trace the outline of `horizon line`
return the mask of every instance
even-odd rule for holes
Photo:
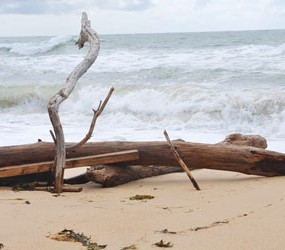
[[[272,31],[285,30],[285,28],[266,28],[264,29],[247,29],[227,30],[218,30],[198,31],[183,31],[163,32],[152,32],[146,33],[148,32],[128,33],[100,33],[96,31],[100,35],[106,36],[111,35],[147,35],[154,34],[152,35],[159,34],[172,34],[191,33],[213,33],[232,32],[243,32],[262,31]],[[62,34],[44,35],[45,34],[41,35],[0,35],[1,38],[23,37],[48,37],[67,36],[78,36],[79,34],[78,35],[74,34],[66,34],[60,35]]]

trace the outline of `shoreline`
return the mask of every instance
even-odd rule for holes
[[[55,241],[48,237],[65,229],[71,229],[78,233],[83,233],[102,246],[107,244],[106,249],[122,249],[128,246],[134,245],[139,249],[160,249],[153,245],[161,240],[173,243],[172,249],[281,249],[285,242],[282,231],[285,220],[284,213],[285,197],[283,193],[275,190],[282,190],[285,177],[278,177],[270,178],[244,175],[239,173],[210,170],[196,170],[192,172],[201,187],[201,191],[195,190],[184,173],[178,173],[144,179],[111,188],[102,188],[98,185],[93,183],[82,185],[83,189],[82,193],[67,193],[57,196],[47,192],[33,191],[14,192],[7,188],[0,188],[1,196],[0,201],[1,217],[1,223],[6,226],[0,230],[0,241],[4,246],[3,250],[32,249],[87,249],[79,243]],[[128,199],[137,194],[154,196],[152,200],[140,201]],[[173,233],[161,233],[165,229]]]

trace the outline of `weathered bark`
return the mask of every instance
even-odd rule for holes
[[[73,90],[79,78],[87,71],[97,58],[100,46],[99,43],[99,39],[97,33],[91,29],[89,20],[86,13],[82,13],[82,23],[80,37],[77,43],[79,48],[79,49],[83,47],[85,42],[90,42],[90,48],[88,53],[84,59],[71,73],[66,80],[66,86],[58,91],[50,100],[48,104],[48,110],[50,119],[54,129],[55,135],[56,149],[56,153],[54,161],[55,169],[55,191],[59,193],[62,191],[63,170],[65,165],[66,155],[65,142],[64,135],[58,112],[59,110],[59,105],[65,100],[66,100]]]
[[[143,166],[139,165],[131,166],[113,166],[104,165],[100,166],[96,166],[91,168],[87,170],[85,177],[87,181],[92,181],[96,183],[100,184],[104,187],[111,187],[123,184],[140,179],[150,177],[183,171],[182,169],[175,167],[167,166],[169,167],[163,166]],[[71,183],[71,182],[67,180],[67,183]],[[79,179],[82,181],[84,178]],[[75,184],[75,182],[72,183]]]
[[[267,176],[276,176],[285,175],[285,154],[253,147],[219,144],[211,144],[193,143],[177,141],[173,142],[175,147],[186,164],[193,169],[199,169],[204,168],[239,172],[247,174]],[[77,150],[68,152],[66,158],[72,158],[76,157],[100,154],[137,149],[139,152],[139,159],[133,162],[127,162],[123,165],[142,165],[147,166],[151,165],[166,166],[178,166],[178,163],[170,151],[167,142],[124,142],[107,142],[87,143]],[[39,143],[20,146],[0,147],[0,168],[11,165],[17,165],[24,164],[47,161],[51,161],[54,156],[54,143],[49,143],[39,142]]]

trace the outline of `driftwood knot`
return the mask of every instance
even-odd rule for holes
[[[267,142],[265,138],[259,135],[243,135],[239,133],[234,133],[227,136],[224,141],[223,141],[218,144],[229,144],[241,146],[250,146],[258,148],[266,149],[267,147]]]

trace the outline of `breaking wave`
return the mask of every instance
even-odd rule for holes
[[[224,131],[264,133],[271,135],[285,135],[284,129],[285,121],[285,89],[279,89],[278,93],[269,89],[265,89],[257,92],[253,89],[227,90],[217,87],[214,89],[201,84],[182,84],[178,86],[168,84],[156,86],[144,85],[139,88],[135,85],[115,85],[115,91],[107,107],[102,119],[106,127],[109,121],[117,126],[125,126],[141,128],[174,126],[186,129],[217,130]],[[4,112],[11,112],[15,114],[42,113],[48,112],[46,108],[49,99],[55,92],[55,86],[38,87],[32,91],[32,87],[23,86],[19,86],[17,90],[15,87],[5,90],[1,89],[0,102],[0,109]],[[78,87],[72,94],[67,101],[62,104],[61,111],[64,115],[78,117],[78,113],[81,116],[91,117],[92,108],[97,106],[100,100],[105,97],[109,89],[105,86],[97,86],[89,85]]]
[[[0,43],[0,52],[8,54],[15,54],[23,56],[28,56],[44,54],[49,52],[53,52],[54,53],[61,50],[62,49],[67,46],[75,43],[75,40],[73,36],[55,36],[57,37],[52,37],[47,40],[46,38],[38,38],[38,41],[29,41],[27,38],[27,41],[10,43],[12,42],[6,43]]]

